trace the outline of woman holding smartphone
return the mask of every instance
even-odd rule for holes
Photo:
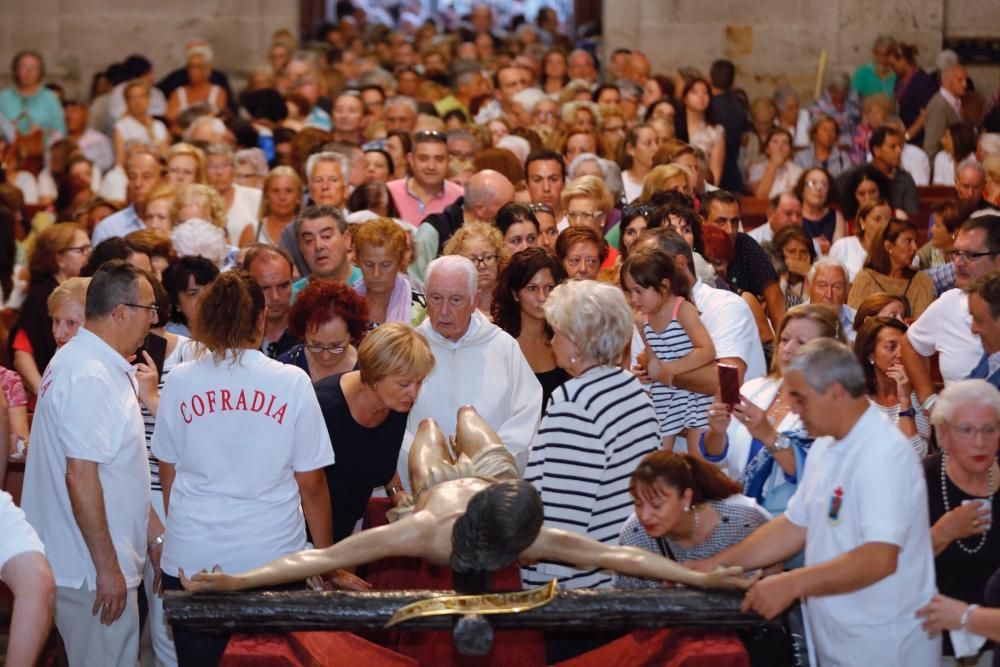
[[[936,581],[939,594],[974,604],[983,604],[987,583],[1000,562],[1000,529],[993,531],[992,527],[998,521],[994,499],[1000,480],[1000,470],[996,460],[1000,439],[1000,392],[986,381],[974,379],[951,383],[940,393],[931,417],[941,451],[924,460],[930,514],[932,543],[935,554]],[[949,636],[946,632],[943,644],[944,657],[955,655]]]
[[[744,494],[754,499],[774,516],[781,514],[801,478],[808,449],[812,443],[799,418],[791,409],[791,401],[783,387],[782,377],[786,366],[800,347],[814,338],[828,337],[843,341],[843,330],[834,314],[826,308],[813,305],[801,305],[788,310],[779,325],[776,336],[777,342],[770,375],[745,382],[741,388],[738,402],[731,404],[718,399],[710,406],[708,413],[708,430],[701,440],[701,452],[707,461],[718,464],[730,478],[742,484]]]

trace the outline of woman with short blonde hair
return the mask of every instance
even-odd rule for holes
[[[610,214],[614,204],[610,191],[602,180],[595,176],[585,175],[570,181],[563,189],[561,195],[561,206],[564,211],[568,211],[570,203],[575,199],[589,199],[593,204],[593,208],[602,212],[605,220]],[[576,220],[570,220],[570,224],[577,224]],[[599,221],[603,225],[603,220]]]
[[[358,349],[358,369],[328,377],[314,385],[329,433],[333,434],[335,463],[325,469],[333,509],[333,534],[335,542],[348,537],[362,516],[373,489],[382,486],[395,506],[405,498],[396,469],[399,452],[405,431],[408,413],[417,397],[424,380],[434,367],[435,359],[426,338],[406,323],[390,322],[368,333]]]
[[[216,190],[208,185],[198,184],[182,185],[177,191],[172,210],[174,221],[179,225],[193,218],[197,218],[205,220],[225,231],[227,222],[224,202]]]
[[[204,184],[206,181],[204,152],[200,148],[188,143],[181,142],[171,146],[167,153],[166,159],[167,165],[167,178],[170,183],[177,186],[194,183]]]
[[[695,177],[687,167],[676,163],[655,166],[649,173],[644,181],[643,187],[638,202],[648,202],[656,192],[662,191],[675,190],[689,196],[693,191]]]
[[[151,190],[147,198],[143,221],[148,229],[164,233],[169,235],[174,225],[175,220],[174,203],[177,193],[177,188],[169,182],[162,182]]]
[[[90,277],[75,277],[67,280],[54,289],[47,299],[48,313],[52,321],[52,331],[57,347],[61,347],[73,337],[84,323],[85,317],[86,294],[90,281]]]
[[[443,255],[461,255],[472,261],[477,270],[480,296],[478,311],[490,319],[494,288],[497,284],[500,272],[506,265],[509,260],[510,253],[501,233],[495,226],[480,221],[463,225],[445,244]]]

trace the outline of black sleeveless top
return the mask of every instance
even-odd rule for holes
[[[368,501],[374,488],[388,483],[393,478],[405,430],[408,414],[391,411],[383,423],[371,428],[360,425],[353,418],[340,384],[342,374],[335,374],[320,380],[314,386],[332,443],[336,462],[325,469],[333,512],[334,541],[338,541],[350,535],[356,523],[363,515]]]
[[[836,224],[836,217],[837,213],[834,209],[829,208],[826,214],[819,220],[811,220],[803,217],[802,228],[810,238],[816,238],[822,235],[832,242]]]
[[[549,399],[555,389],[561,385],[570,378],[569,374],[561,368],[557,366],[550,370],[535,374],[542,387],[543,392],[542,403],[543,416],[546,411]]]

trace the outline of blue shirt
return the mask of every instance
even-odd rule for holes
[[[947,263],[930,267],[923,271],[931,278],[935,292],[935,297],[938,297],[956,286],[956,273],[953,261]]]
[[[332,131],[333,125],[331,116],[323,109],[319,105],[314,105],[310,113],[306,118],[305,125],[311,127],[315,127],[327,131]]]
[[[979,362],[969,375],[967,379],[983,379],[999,389],[1000,389],[1000,353],[984,353]]]
[[[294,303],[299,293],[309,285],[311,276],[307,276],[294,282],[292,286],[291,303]],[[357,266],[352,265],[350,273],[346,282],[348,286],[353,287],[357,286],[363,278],[361,271]]]
[[[92,243],[94,247],[104,240],[115,237],[122,237],[132,232],[146,229],[145,225],[136,212],[133,204],[128,207],[109,216],[101,221],[95,228],[92,235]]]
[[[0,114],[16,124],[18,131],[23,134],[28,133],[32,124],[42,128],[48,136],[53,130],[64,134],[66,130],[62,106],[54,92],[42,86],[34,95],[26,96],[19,93],[13,85],[0,90]],[[19,119],[23,112],[27,115]]]

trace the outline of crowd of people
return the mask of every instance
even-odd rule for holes
[[[820,98],[809,102],[788,86],[749,100],[730,61],[717,59],[707,70],[652,62],[640,51],[607,47],[604,62],[563,34],[553,9],[503,24],[483,5],[453,25],[387,19],[338,2],[338,18],[307,43],[282,29],[243,83],[216,66],[210,43],[191,41],[182,66],[157,80],[150,60],[136,53],[96,74],[85,97],[46,81],[43,57],[29,50],[12,57],[13,84],[0,93],[0,296],[7,318],[0,381],[0,490],[9,459],[26,463],[20,510],[0,492],[0,577],[16,594],[7,664],[31,664],[54,618],[72,664],[135,664],[143,625],[157,665],[217,663],[229,637],[171,630],[164,620],[160,590],[268,585],[368,588],[349,568],[385,555],[420,555],[474,574],[519,561],[524,585],[643,588],[665,581],[748,587],[744,608],[806,628],[813,664],[990,664],[1000,625],[1000,535],[992,532],[1000,440],[1000,91],[975,91],[955,53],[943,51],[933,72],[919,67],[916,48],[884,35],[855,72],[828,71]],[[462,477],[488,480],[462,501],[478,518],[446,524],[449,548],[410,533],[442,515],[429,487]],[[414,519],[387,547],[361,527],[373,495]],[[512,542],[503,512],[525,512],[522,526],[532,539]],[[766,574],[737,583],[712,571],[721,563]],[[429,450],[451,477],[426,473]]]

